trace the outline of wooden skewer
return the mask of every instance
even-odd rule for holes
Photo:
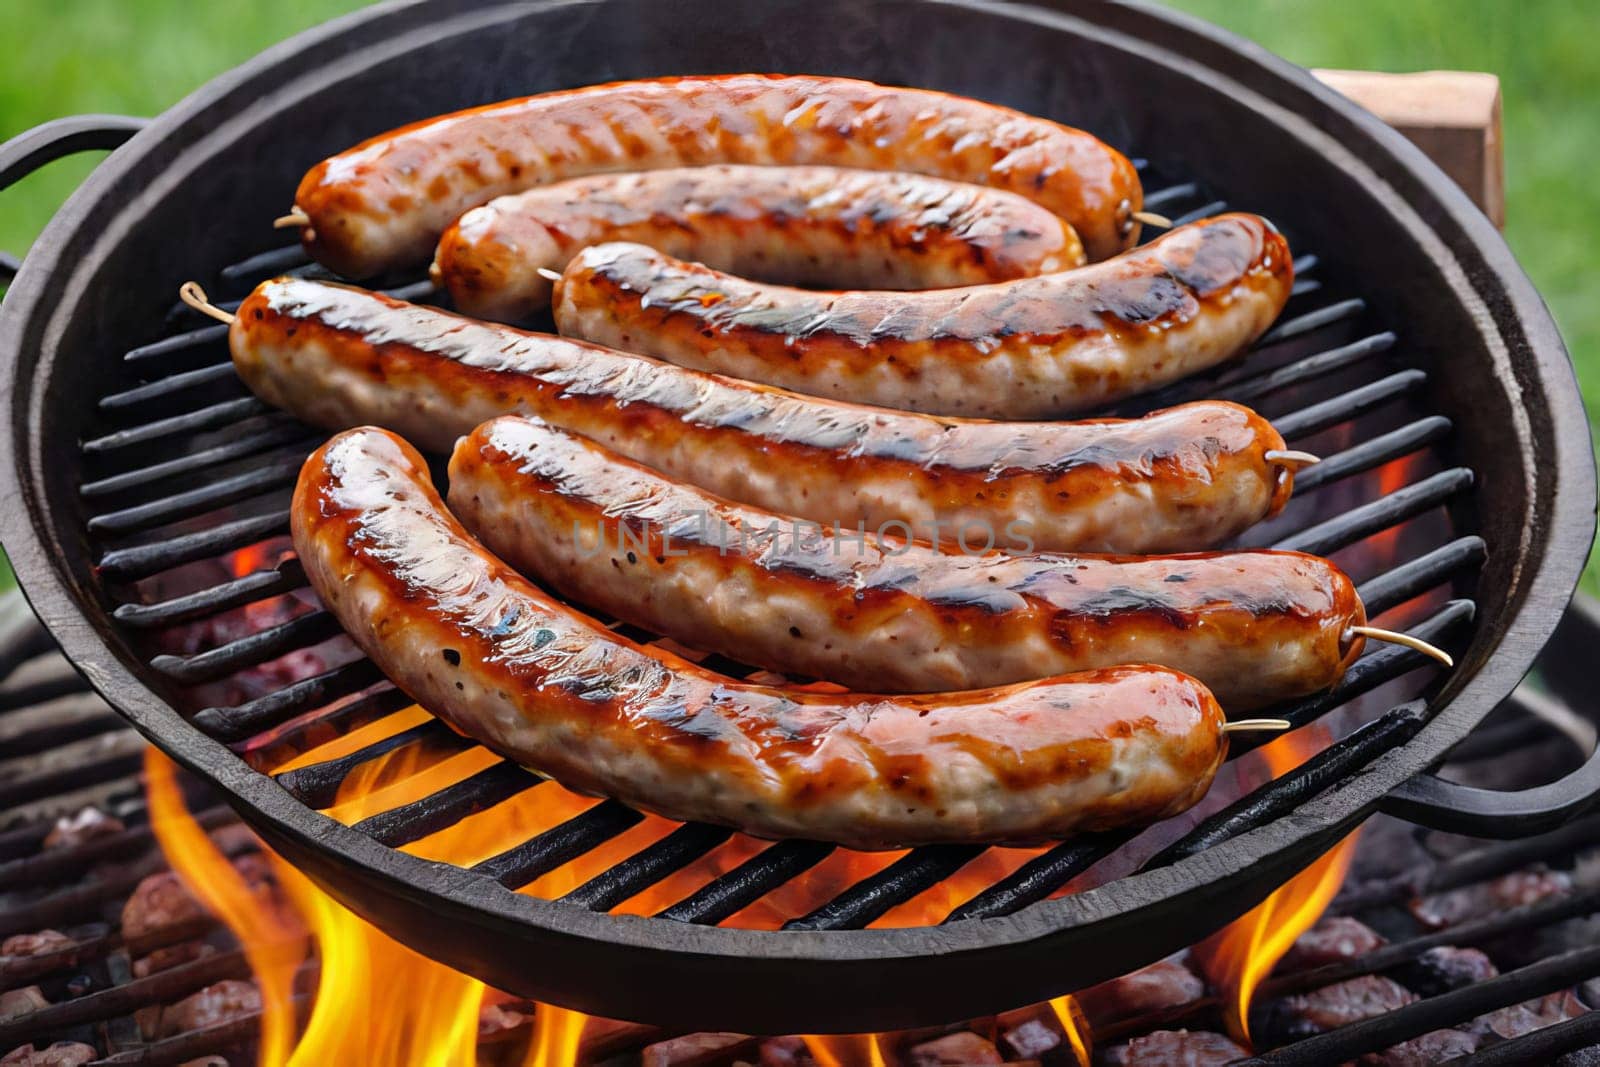
[[[311,220],[302,209],[296,208],[289,213],[275,219],[273,225],[275,229],[300,228],[310,225]]]
[[[1260,718],[1239,720],[1225,723],[1222,727],[1222,733],[1256,731],[1284,731],[1291,728],[1292,724],[1289,720],[1278,718]]]
[[[563,276],[561,273],[546,267],[540,267],[535,270],[541,277],[551,282],[556,282],[561,280]]]
[[[231,325],[237,319],[234,314],[212,304],[201,286],[192,280],[181,284],[179,291],[180,300],[188,306],[220,322]]]
[[[1268,463],[1282,465],[1296,471],[1303,467],[1322,462],[1320,457],[1306,451],[1269,449],[1262,454]]]
[[[1167,229],[1173,228],[1173,220],[1157,213],[1140,210],[1132,213],[1131,217],[1135,220],[1145,224]]]
[[[1402,645],[1423,653],[1447,667],[1453,667],[1454,663],[1453,658],[1446,652],[1423,640],[1404,633],[1368,626],[1351,626],[1347,632],[1348,635],[1359,635],[1373,639]]]

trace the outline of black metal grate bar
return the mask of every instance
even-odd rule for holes
[[[814,841],[790,840],[773,844],[735,869],[707,884],[683,900],[659,913],[660,918],[699,924],[716,924],[760,899],[816,865],[836,850],[834,845]]]
[[[1486,544],[1481,537],[1470,535],[1458,539],[1389,571],[1358,587],[1358,595],[1371,616],[1376,616],[1440,584],[1452,574],[1483,562],[1487,554]]]
[[[1428,380],[1425,371],[1413,369],[1401,371],[1387,377],[1292,413],[1272,418],[1272,423],[1286,439],[1302,438],[1352,419],[1422,386]]]
[[[1327,555],[1374,533],[1387,529],[1440,505],[1453,496],[1470,488],[1474,479],[1468,468],[1454,468],[1439,473],[1278,541],[1275,548],[1301,551],[1317,555]]]
[[[504,762],[479,772],[417,801],[373,815],[354,824],[353,828],[390,847],[398,847],[454,825],[463,819],[492,807],[530,788],[540,785],[544,780],[512,763]]]
[[[165,676],[184,685],[193,685],[216,680],[242,669],[260,664],[305,647],[330,639],[344,632],[333,613],[319,609],[192,656],[158,655],[150,660],[150,665]]]
[[[100,454],[136,445],[147,444],[165,437],[191,434],[237,423],[249,417],[270,413],[273,409],[252,395],[211,405],[178,415],[160,419],[136,427],[114,432],[85,442],[80,446],[86,454]]]
[[[1329,915],[1346,915],[1404,902],[1417,896],[1426,896],[1493,879],[1498,876],[1560,854],[1571,854],[1600,844],[1600,816],[1589,815],[1580,817],[1556,830],[1534,837],[1491,844],[1457,857],[1412,868],[1393,877],[1372,881],[1358,888],[1346,887],[1329,906]]]
[[[1187,402],[1215,399],[1251,404],[1261,397],[1339,370],[1390,349],[1395,341],[1395,334],[1384,332],[1332,348],[1268,370],[1254,365],[1245,357],[1184,379],[1162,388],[1138,395],[1116,409],[1118,413],[1132,415]]]
[[[70,846],[36,851],[0,863],[0,891],[37,888],[52,883],[88,877],[91,870],[108,860],[126,860],[146,853],[155,843],[153,831],[147,823]],[[194,814],[196,825],[208,832],[238,822],[238,817],[230,808],[218,805]],[[0,986],[15,972],[13,966],[16,956],[0,966]],[[42,833],[35,847],[42,845]]]
[[[182,535],[149,544],[110,551],[103,556],[98,566],[99,574],[110,579],[133,579],[145,577],[182,564],[213,557],[244,548],[288,531],[289,517],[287,510],[221,524],[206,530]]]
[[[1453,427],[1450,420],[1442,416],[1430,416],[1376,437],[1331,456],[1296,473],[1295,492],[1305,493],[1340,479],[1371,469],[1413,453],[1448,436]]]
[[[171,397],[191,389],[222,383],[231,383],[242,390],[243,386],[230,361],[165,376],[155,381],[102,397],[98,405],[100,412],[107,414],[119,414]]]
[[[1139,831],[1125,830],[1108,833],[1085,835],[1063,843],[1024,864],[1010,875],[951,911],[944,922],[1007,915],[1044,899],[1135,837]]]
[[[383,680],[381,685],[374,686],[363,678],[352,675],[348,680],[332,678],[339,670],[320,677],[332,679],[326,688],[336,691],[319,702],[327,706],[338,700],[337,706],[324,707],[299,719],[286,722],[282,730],[264,729],[232,742],[231,747],[255,765],[260,753],[269,752],[301,754],[335,736],[344,734],[388,717],[414,704],[409,695]],[[365,660],[351,667],[365,667],[381,679],[381,675]],[[263,765],[269,770],[283,764],[282,756]],[[347,701],[342,698],[357,693],[361,694]]]
[[[130,350],[123,355],[124,362],[139,370],[139,364],[160,361],[196,348],[220,344],[226,342],[229,326],[220,324],[202,327],[183,332]]]
[[[1227,210],[1228,202],[1224,200],[1214,200],[1175,217],[1172,221],[1174,228],[1196,222]]]
[[[565,902],[597,911],[607,911],[713,850],[732,836],[733,830],[704,824],[692,823],[683,826],[586,882],[561,898]]]
[[[1380,946],[1353,958],[1269,979],[1262,987],[1261,999],[1274,999],[1310,989],[1319,989],[1360,975],[1380,973],[1413,961],[1430,949],[1444,946],[1459,947],[1480,947],[1513,933],[1526,933],[1573,918],[1591,914],[1600,909],[1600,889],[1547,898],[1532,904],[1500,910],[1429,933]]]
[[[31,1036],[48,1035],[55,1037],[69,1032],[72,1028],[90,1025],[128,1014],[150,1003],[160,1004],[160,996],[175,997],[184,995],[223,979],[246,979],[250,977],[250,965],[241,950],[233,950],[192,960],[123,984],[97,990],[82,996],[52,1004],[25,1015],[0,1022],[0,1046],[10,1049],[22,1044]]]
[[[1238,1061],[1239,1065],[1290,1067],[1294,1065],[1316,1065],[1349,1062],[1367,1053],[1379,1051],[1436,1029],[1446,1028],[1477,1016],[1557,991],[1600,973],[1600,946],[1568,952],[1456,990],[1425,999],[1363,1021],[1356,1022],[1250,1059]]]
[[[1445,1062],[1454,1067],[1526,1067],[1531,1064],[1565,1063],[1560,1058],[1563,1054],[1589,1048],[1600,1043],[1600,1011],[1591,1011],[1582,1015],[1492,1046],[1482,1051]],[[1580,1058],[1579,1063],[1591,1061]]]
[[[265,458],[258,467],[191,490],[174,493],[149,502],[94,516],[87,523],[90,532],[102,536],[120,536],[149,529],[198,515],[293,484],[305,459],[304,452]]]
[[[451,730],[441,720],[431,719],[377,741],[359,750],[335,759],[298,768],[275,776],[276,783],[310,808],[323,809],[335,803],[338,790],[345,780],[357,767],[412,745],[426,746],[439,752],[460,751],[473,747],[474,743]]]
[[[1198,824],[1192,831],[1151,858],[1142,869],[1164,867],[1277,819],[1330,787],[1334,787],[1381,755],[1408,742],[1424,723],[1424,707],[1419,701],[1392,710],[1323,750],[1294,770],[1261,787]]]
[[[1353,298],[1334,303],[1292,318],[1275,326],[1260,337],[1254,347],[1258,349],[1277,344],[1355,317],[1366,310],[1366,302],[1360,298]]]
[[[876,874],[858,882],[804,917],[792,920],[784,925],[784,930],[837,930],[862,928],[897,906],[947,878],[985,851],[984,846],[938,845],[915,849]]]
[[[264,429],[235,439],[226,443],[162,462],[136,468],[130,471],[87,483],[80,488],[80,494],[86,498],[105,496],[153,484],[161,484],[174,477],[193,473],[262,452],[279,445],[295,445],[308,451],[322,437],[309,434],[305,426],[285,418],[270,424]]]
[[[513,889],[527,884],[624,832],[643,819],[641,814],[617,802],[607,800],[513,848],[484,861],[472,868],[474,872],[486,875]]]
[[[1218,398],[1242,403],[1347,367],[1367,358],[1388,351],[1396,343],[1397,337],[1394,333],[1385,331],[1281,366],[1258,376],[1246,379],[1235,384],[1225,382],[1216,394]]]
[[[252,287],[262,281],[307,263],[308,259],[303,247],[297,243],[263,252],[221,269],[218,276],[224,284],[230,286]]]
[[[429,279],[425,278],[423,280],[395,288],[382,290],[387,295],[395,299],[410,302],[417,302],[440,293],[440,288]]]
[[[56,749],[55,754],[68,760],[60,764],[33,765],[36,769],[19,771],[14,767],[6,767],[6,774],[0,777],[0,811],[7,811],[88,783],[103,782],[135,773],[142,763],[144,744],[132,730],[122,730],[71,742]]]
[[[122,624],[141,629],[170,626],[216,614],[253,602],[290,592],[308,584],[297,559],[286,559],[274,569],[256,571],[213,587],[152,604],[122,604],[114,610],[113,617]]]
[[[384,677],[374,664],[364,658],[319,675],[301,680],[240,705],[223,707],[210,707],[197,712],[192,718],[193,725],[215,739],[229,743],[239,741],[278,726],[295,716],[380,682]],[[407,698],[397,706],[403,707],[411,701]]]
[[[1144,209],[1153,211],[1165,204],[1176,202],[1191,197],[1200,195],[1200,186],[1194,182],[1187,182],[1168,187],[1149,194],[1143,200]]]

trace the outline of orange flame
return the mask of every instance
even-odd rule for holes
[[[567,1067],[577,1063],[582,1036],[588,1017],[575,1011],[541,1003],[536,1010],[533,1037],[524,1067]]]
[[[176,765],[154,747],[146,749],[144,764],[152,832],[176,873],[190,892],[238,938],[251,968],[259,980],[262,998],[260,1043],[262,1064],[276,1064],[285,1061],[293,1038],[295,1020],[291,998],[294,974],[305,956],[304,931],[294,919],[275,908],[269,895],[252,889],[187,810],[176,777]]]
[[[856,1035],[807,1035],[802,1038],[813,1059],[822,1067],[886,1067],[879,1035],[873,1034]]]
[[[1090,1067],[1092,1048],[1088,1021],[1077,1001],[1072,996],[1062,996],[1048,1002],[1063,1029],[1064,1034],[1080,1067]]]
[[[248,952],[265,1003],[261,1063],[266,1067],[301,1067],[340,1062],[391,1062],[446,1067],[476,1067],[477,1014],[492,989],[395,942],[338,903],[289,865],[273,857],[277,879],[315,941],[322,967],[314,1005],[299,1041],[294,1042],[293,977],[305,958],[305,938],[289,936],[289,954],[266,952],[274,926],[268,900],[258,899],[182,807],[170,762],[152,753],[151,797],[167,857],[188,883],[209,888],[204,902],[226,920]],[[401,848],[421,858],[470,866],[600,803],[547,781]],[[347,777],[325,814],[347,824],[436,792],[497,762],[478,748],[452,754],[415,743],[368,762]],[[750,925],[770,928],[829,899],[852,882],[887,866],[904,853],[860,853],[841,849],[769,900],[745,910]],[[993,850],[948,882],[888,912],[875,926],[933,922],[1037,850]],[[675,824],[649,815],[610,842],[522,887],[520,891],[553,899],[672,831]],[[737,834],[719,849],[619,906],[616,911],[648,915],[669,905],[771,845]],[[587,1015],[541,1003],[537,1007],[522,1067],[569,1067],[579,1061]],[[426,713],[412,706],[325,743],[272,769],[277,772],[336,758],[424,721]],[[894,1059],[882,1035],[805,1037],[813,1058],[826,1067],[883,1067]],[[1088,1064],[1087,1029],[1071,998],[1059,998],[1054,1007],[1080,1063]]]
[[[442,1067],[476,1067],[478,1015],[487,990],[483,983],[426,958],[392,940],[341,905],[288,864],[273,856],[276,877],[316,943],[322,967],[314,1005],[303,1033],[295,1042],[294,978],[307,953],[303,928],[278,912],[271,900],[253,891],[184,808],[171,762],[152,748],[146,759],[153,825],[167,859],[198,898],[227,924],[241,942],[261,990],[263,1002],[260,1064],[264,1067],[319,1067],[332,1063],[388,1063]],[[464,777],[478,769],[459,757],[438,761],[413,746],[387,755],[353,783],[347,781],[330,813],[349,823],[441,788],[440,777]],[[585,1016],[541,1004],[537,1010],[525,1067],[568,1067],[576,1062]],[[483,851],[482,832],[461,834],[457,842],[445,831],[424,839],[435,858],[458,863],[475,862],[472,854]],[[365,744],[416,723],[409,710],[397,713],[363,740]],[[313,762],[351,748],[343,738],[317,750]]]
[[[366,923],[277,857],[271,857],[278,881],[303,924],[251,889],[184,809],[171,764],[152,750],[149,761],[152,818],[167,858],[200,898],[236,934],[255,972],[264,1003],[260,1063],[266,1067],[296,1067],[349,1062],[425,1064],[431,1067],[476,1067],[479,1008],[503,996],[479,982],[407,949]],[[425,797],[495,765],[499,759],[483,749],[413,743],[358,766],[346,778],[324,814],[347,825]],[[469,867],[580,814],[601,802],[545,782],[400,848],[423,859]],[[820,906],[853,884],[882,870],[906,853],[834,850],[811,870],[724,921],[726,925],[771,930]],[[426,710],[414,705],[351,729],[299,732],[305,748],[271,738],[250,751],[251,762],[265,773],[278,774],[347,755],[428,720]],[[929,925],[1040,853],[1038,849],[991,849],[951,877],[892,909],[869,925],[880,928]],[[771,846],[771,842],[737,834],[706,855],[613,908],[617,914],[647,915],[661,911]],[[557,898],[675,830],[675,822],[647,815],[626,832],[519,888],[519,893]],[[588,1017],[577,1011],[538,1004],[522,1067],[568,1067],[578,1061]],[[804,1038],[813,1058],[826,1067],[882,1067],[896,1057],[884,1035]],[[295,1041],[294,978],[306,961],[306,928],[317,946],[320,970],[315,1000],[303,1033]],[[271,567],[293,549],[280,537],[239,551],[224,562],[238,576]],[[1070,997],[1051,1002],[1080,1063],[1088,1063],[1087,1027]],[[245,607],[266,625],[301,612],[289,595]]]
[[[482,983],[426,958],[397,943],[337,903],[287,864],[277,863],[280,878],[312,929],[323,966],[315,1004],[301,1039],[287,1061],[261,1059],[266,1066],[311,1067],[337,1063],[384,1063],[425,1065],[429,1067],[474,1067],[477,1061],[477,1018],[485,988]]]
[[[1230,1034],[1250,1046],[1249,1009],[1256,989],[1299,936],[1316,923],[1336,895],[1345,878],[1353,854],[1358,832],[1353,832],[1270,895],[1265,901],[1193,948],[1193,956],[1214,985],[1223,991],[1226,1021]],[[1263,747],[1260,752],[1275,777],[1288,773],[1315,753],[1317,747],[1294,732]]]
[[[313,1009],[299,1044],[292,1044],[292,1011],[280,1009],[279,1037],[260,1061],[268,1067],[300,1067],[329,1062],[398,1062],[467,1067],[476,1063],[476,1018],[486,998],[502,995],[389,939],[280,862],[279,879],[317,941],[322,972]],[[325,814],[347,825],[430,795],[498,763],[485,749],[412,743],[359,766],[348,775]],[[592,808],[601,801],[546,781],[400,848],[426,860],[472,866]],[[904,852],[866,853],[837,848],[808,872],[726,920],[724,924],[770,930],[821,905],[849,886],[893,864]],[[881,928],[930,924],[1039,853],[1038,849],[990,849],[951,877],[891,910],[870,925]],[[706,855],[612,909],[619,914],[650,915],[675,903],[773,844],[737,833]],[[557,898],[676,829],[676,824],[648,814],[628,831],[517,889],[524,894]],[[428,720],[424,710],[414,705],[315,744],[304,753],[274,752],[267,773],[280,773],[346,755]],[[587,1017],[577,1012],[539,1004],[522,1067],[565,1067],[579,1060]],[[814,1059],[825,1065],[881,1067],[897,1058],[885,1035],[805,1038]],[[1089,1063],[1088,1026],[1071,997],[1050,1003],[1079,1064]],[[269,1003],[290,1006],[294,965],[278,973],[256,968]],[[242,913],[234,929],[246,945],[260,937],[261,923]],[[193,868],[194,856],[172,849],[173,865]]]

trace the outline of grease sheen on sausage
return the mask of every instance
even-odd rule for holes
[[[1267,329],[1289,298],[1294,274],[1286,242],[1264,218],[1232,213],[1181,227],[1130,253],[1077,270],[973,287],[917,292],[819,292],[749,281],[636,244],[616,243],[589,247],[573,257],[556,289],[554,307],[559,330],[566,335],[692,367],[831,398],[940,414],[992,418],[1047,418],[1080,412],[1173,382],[1238,354]]]
[[[1347,629],[1366,620],[1351,580],[1331,562],[1301,553],[1264,550],[1149,557],[1010,555],[986,550],[985,539],[947,530],[944,543],[961,551],[820,527],[778,513],[736,504],[673,480],[583,438],[525,417],[508,416],[484,424],[458,443],[449,466],[451,510],[499,557],[579,602],[698,648],[785,673],[824,678],[856,689],[922,692],[979,688],[1129,663],[1156,663],[1194,675],[1233,713],[1309,694],[1333,686],[1363,647],[1359,637],[1345,644]]]
[[[1105,258],[1131,245],[1138,232],[1131,215],[1143,204],[1138,176],[1128,159],[1088,133],[1003,107],[934,91],[891,87],[836,77],[742,74],[623,82],[538,95],[432,118],[377,136],[310,169],[297,190],[294,206],[310,219],[301,236],[312,256],[341,274],[360,279],[397,267],[425,263],[448,224],[467,210],[499,196],[586,174],[719,164],[824,165],[915,173],[991,186],[1027,196],[1073,226],[1091,259]]]
[[[795,285],[898,290],[955,287],[1025,277],[1082,265],[1082,246],[1069,225],[1026,198],[1000,190],[923,176],[823,167],[770,167],[729,165],[588,176],[497,199],[466,213],[444,232],[431,272],[463,314],[500,321],[521,320],[548,305],[551,287],[539,269],[561,271],[581,248],[610,241],[636,241],[675,257],[749,277]]]
[[[310,423],[335,429],[370,423],[394,429],[426,448],[447,454],[458,438],[497,414],[530,413],[720,496],[834,525],[903,523],[918,538],[966,525],[987,525],[1000,540],[1015,523],[1021,549],[1141,553],[1212,548],[1283,507],[1292,488],[1292,474],[1265,456],[1284,443],[1268,422],[1246,408],[1222,401],[1182,405],[1133,420],[1008,424],[943,419],[819,400],[681,368],[587,344],[478,322],[354,288],[290,278],[265,282],[243,302],[229,336],[235,367],[256,395]]]
[[[858,848],[1039,841],[1153,821],[1186,809],[1204,794],[1227,749],[1220,708],[1198,681],[1158,667],[1125,667],[1003,688],[933,696],[829,694],[735,682],[663,651],[641,648],[549,597],[476,544],[444,507],[416,450],[386,432],[368,428],[342,433],[311,456],[301,473],[291,511],[294,543],[314,589],[366,653],[400,688],[455,727],[505,756],[583,792],[598,793],[671,818],[730,826],[761,836],[820,839]]]

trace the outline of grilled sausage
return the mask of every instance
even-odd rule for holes
[[[943,546],[870,537],[739,505],[665,477],[602,447],[536,420],[511,415],[485,424],[459,442],[450,463],[450,508],[496,555],[575,600],[701,649],[786,673],[820,677],[858,689],[923,692],[979,688],[1121,664],[1155,662],[1196,676],[1231,713],[1311,693],[1335,684],[1362,647],[1359,636],[1346,643],[1347,629],[1366,622],[1350,578],[1326,560],[1294,552],[1255,551],[1158,557],[1012,556],[992,551],[982,534],[947,529]]]
[[[936,843],[1039,841],[1159,819],[1183,810],[1203,795],[1227,748],[1220,708],[1198,681],[1159,667],[1124,667],[1002,688],[956,694],[898,697],[822,693],[736,682],[663,651],[641,647],[550,598],[478,545],[445,509],[416,450],[385,431],[363,428],[343,433],[312,455],[302,471],[292,506],[292,536],[312,586],[357,642],[398,686],[450,724],[507,757],[572,787],[675,818],[731,826],[760,836],[822,839],[860,849]]]
[[[555,294],[556,321],[563,334],[701,369],[831,398],[948,415],[993,418],[1049,418],[1082,411],[1175,381],[1238,354],[1271,324],[1289,298],[1293,271],[1286,243],[1264,218],[1235,213],[1180,228],[1133,252],[1083,269],[976,287],[907,293],[865,291],[826,293],[751,282],[635,244],[607,244],[586,249],[571,260]]]
[[[1073,226],[1091,259],[1105,258],[1131,245],[1138,232],[1131,215],[1143,204],[1137,172],[1125,157],[1087,133],[1002,107],[942,93],[833,77],[744,74],[623,82],[534,96],[441,116],[385,133],[315,166],[299,184],[294,208],[308,219],[301,236],[312,256],[341,274],[361,279],[400,266],[426,262],[445,226],[467,210],[499,196],[586,174],[730,163],[766,165],[828,165],[921,174],[991,186],[1029,197]]]
[[[236,369],[257,395],[311,423],[339,430],[366,422],[386,426],[435,451],[449,452],[457,438],[491,417],[511,413],[533,414],[657,469],[728,498],[826,523],[931,538],[940,530],[985,525],[1005,549],[1143,553],[1211,548],[1282,508],[1292,487],[1292,473],[1267,455],[1284,443],[1267,421],[1243,407],[1218,401],[1184,405],[1136,419],[1070,423],[1002,424],[938,419],[807,398],[563,339],[492,326],[349,287],[287,278],[263,283],[241,306],[229,337]]]
[[[444,231],[431,272],[464,314],[501,321],[520,320],[548,305],[551,288],[539,269],[561,271],[580,248],[609,241],[636,241],[671,255],[742,275],[796,285],[902,290],[962,286],[1024,277],[1082,265],[1083,248],[1069,225],[1033,202],[1010,192],[922,176],[825,167],[719,166],[588,176],[500,198],[468,212]]]

